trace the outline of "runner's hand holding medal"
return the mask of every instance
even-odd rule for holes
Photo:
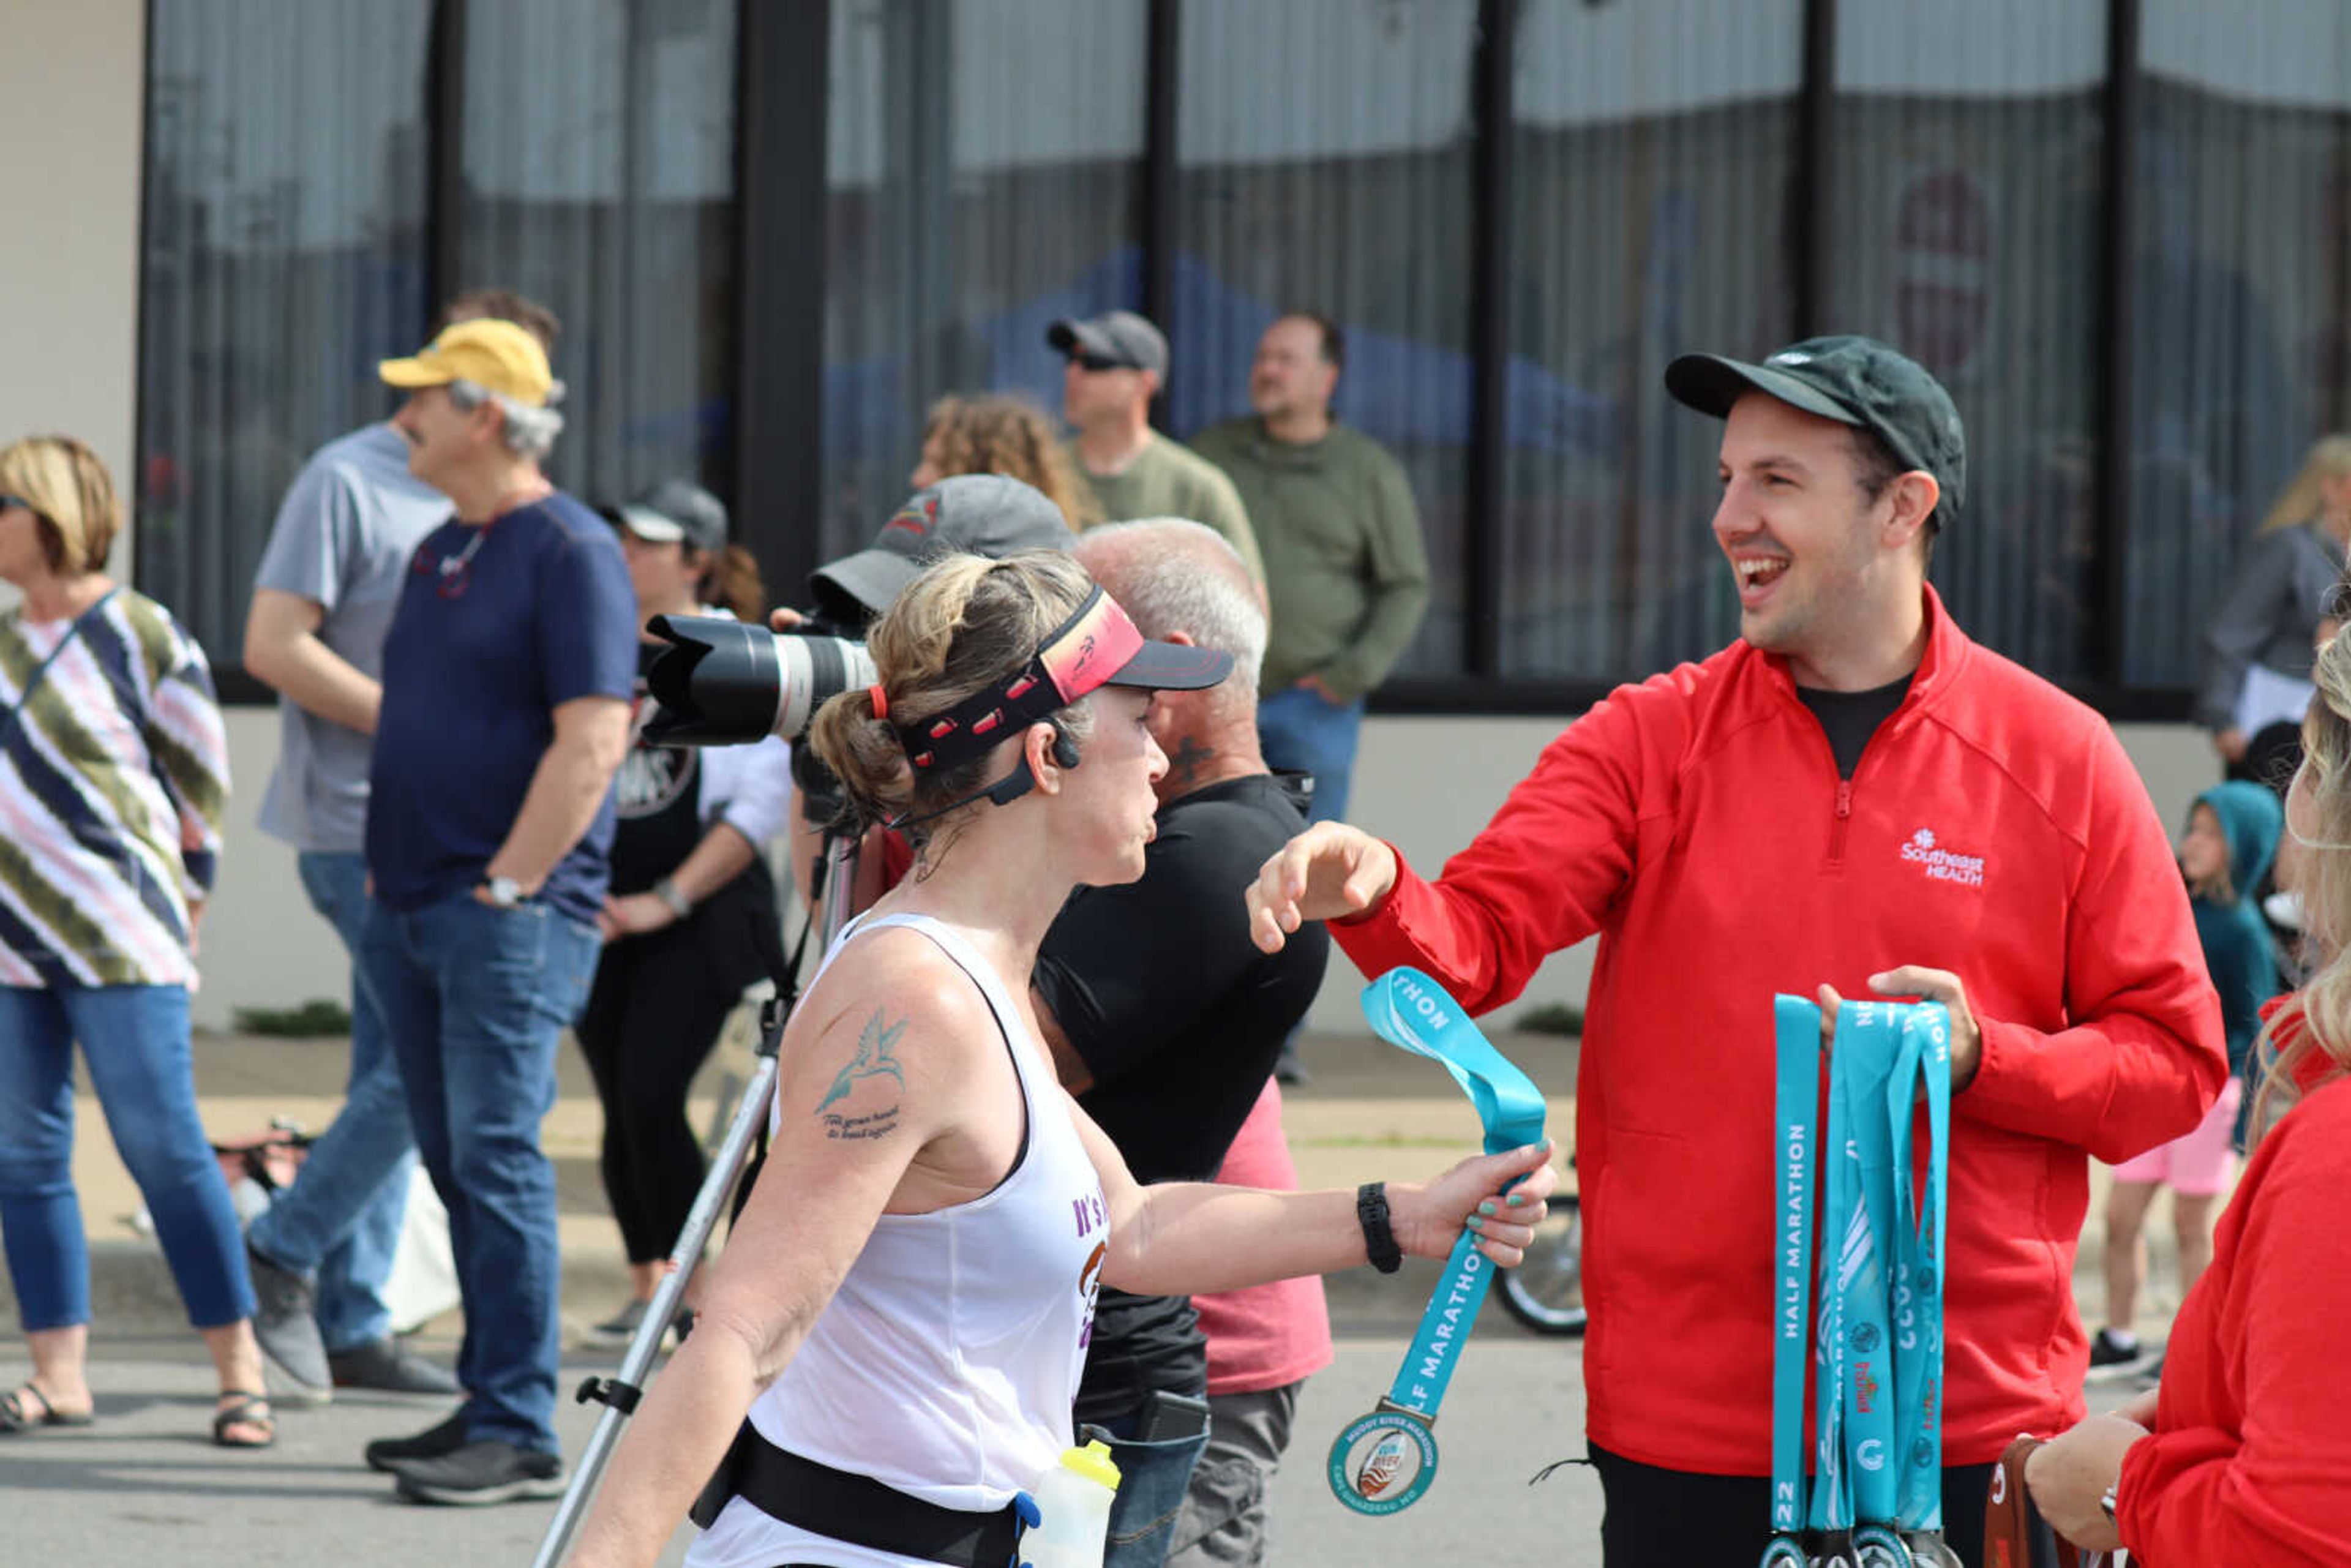
[[[1374,1412],[1350,1424],[1333,1443],[1326,1476],[1338,1499],[1358,1512],[1383,1517],[1408,1507],[1425,1494],[1435,1477],[1437,1455],[1432,1427],[1455,1367],[1497,1267],[1479,1250],[1479,1234],[1467,1228],[1454,1248],[1390,1393]],[[1496,1050],[1442,987],[1419,970],[1399,967],[1365,988],[1361,1002],[1372,1030],[1395,1045],[1437,1061],[1453,1075],[1480,1113],[1486,1152],[1492,1155],[1543,1142],[1545,1102],[1531,1079]]]

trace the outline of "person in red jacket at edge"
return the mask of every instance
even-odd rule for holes
[[[1476,841],[1426,882],[1386,842],[1343,823],[1318,824],[1268,861],[1247,895],[1254,937],[1269,949],[1315,919],[1367,975],[1408,963],[1430,972],[1474,1015],[1512,1000],[1546,955],[1599,934],[1578,1084],[1577,1150],[1585,1226],[1587,1437],[1604,1488],[1606,1568],[1729,1568],[1759,1558],[1769,1531],[1774,992],[1933,998],[1951,1009],[1954,1088],[1948,1243],[1945,1522],[1950,1545],[1976,1563],[1991,1464],[2018,1432],[2053,1433],[2081,1418],[2087,1346],[2070,1284],[2091,1156],[2115,1163],[2193,1128],[2226,1076],[2221,1019],[2165,830],[2110,727],[2094,712],[1964,635],[1925,580],[1936,532],[1960,507],[1965,434],[1949,393],[1917,363],[1865,337],[1801,341],[1757,364],[1693,354],[1669,363],[1665,385],[1682,403],[1724,420],[1714,532],[1740,600],[1740,640],[1708,659],[1617,690],[1557,737]]]
[[[2319,690],[2304,726],[2305,757],[2287,799],[2287,827],[2304,857],[2293,874],[2325,961],[2303,991],[2271,1004],[2258,1050],[2271,1064],[2254,1105],[2252,1160],[2217,1229],[2213,1260],[2180,1309],[2169,1336],[2160,1386],[2120,1412],[2091,1418],[2029,1456],[2026,1484],[2045,1518],[2078,1543],[2100,1551],[2126,1545],[2135,1568],[2220,1564],[2297,1568],[2351,1563],[2351,1364],[2341,1355],[2339,1322],[2330,1310],[2351,1274],[2351,1227],[2346,1227],[2344,1195],[2351,1189],[2351,641],[2338,636],[2322,649],[2313,677]]]

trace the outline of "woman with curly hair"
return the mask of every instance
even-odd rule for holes
[[[1020,397],[1000,394],[969,396],[950,393],[934,404],[926,424],[921,457],[909,478],[913,489],[925,489],[943,478],[964,474],[1005,474],[1035,486],[1057,505],[1073,532],[1104,519],[1100,503],[1057,438],[1052,423],[1041,411]]]

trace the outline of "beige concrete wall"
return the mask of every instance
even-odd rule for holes
[[[0,52],[0,142],[9,172],[9,220],[0,225],[0,443],[34,432],[62,431],[91,442],[128,497],[132,491],[145,6],[137,0],[83,0],[63,5],[22,0],[8,8],[7,47]],[[128,570],[128,555],[118,546],[116,568]]]
[[[198,1027],[226,1029],[237,1006],[283,1007],[315,998],[348,999],[349,970],[342,947],[330,927],[311,911],[300,887],[293,850],[254,826],[260,801],[277,753],[277,716],[274,707],[240,706],[226,712],[233,787],[219,878],[205,917],[200,957],[201,983],[192,1004]]]

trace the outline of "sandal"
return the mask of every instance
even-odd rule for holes
[[[212,1422],[212,1440],[220,1447],[241,1448],[269,1448],[275,1441],[274,1419],[266,1393],[233,1389],[223,1391],[217,1397],[222,1402]],[[241,1427],[255,1428],[261,1434],[258,1439],[230,1436],[233,1429]]]
[[[15,1434],[44,1427],[78,1427],[93,1425],[93,1412],[62,1412],[56,1408],[43,1391],[29,1379],[14,1391],[0,1398],[0,1434]],[[37,1408],[28,1407],[27,1398]]]

